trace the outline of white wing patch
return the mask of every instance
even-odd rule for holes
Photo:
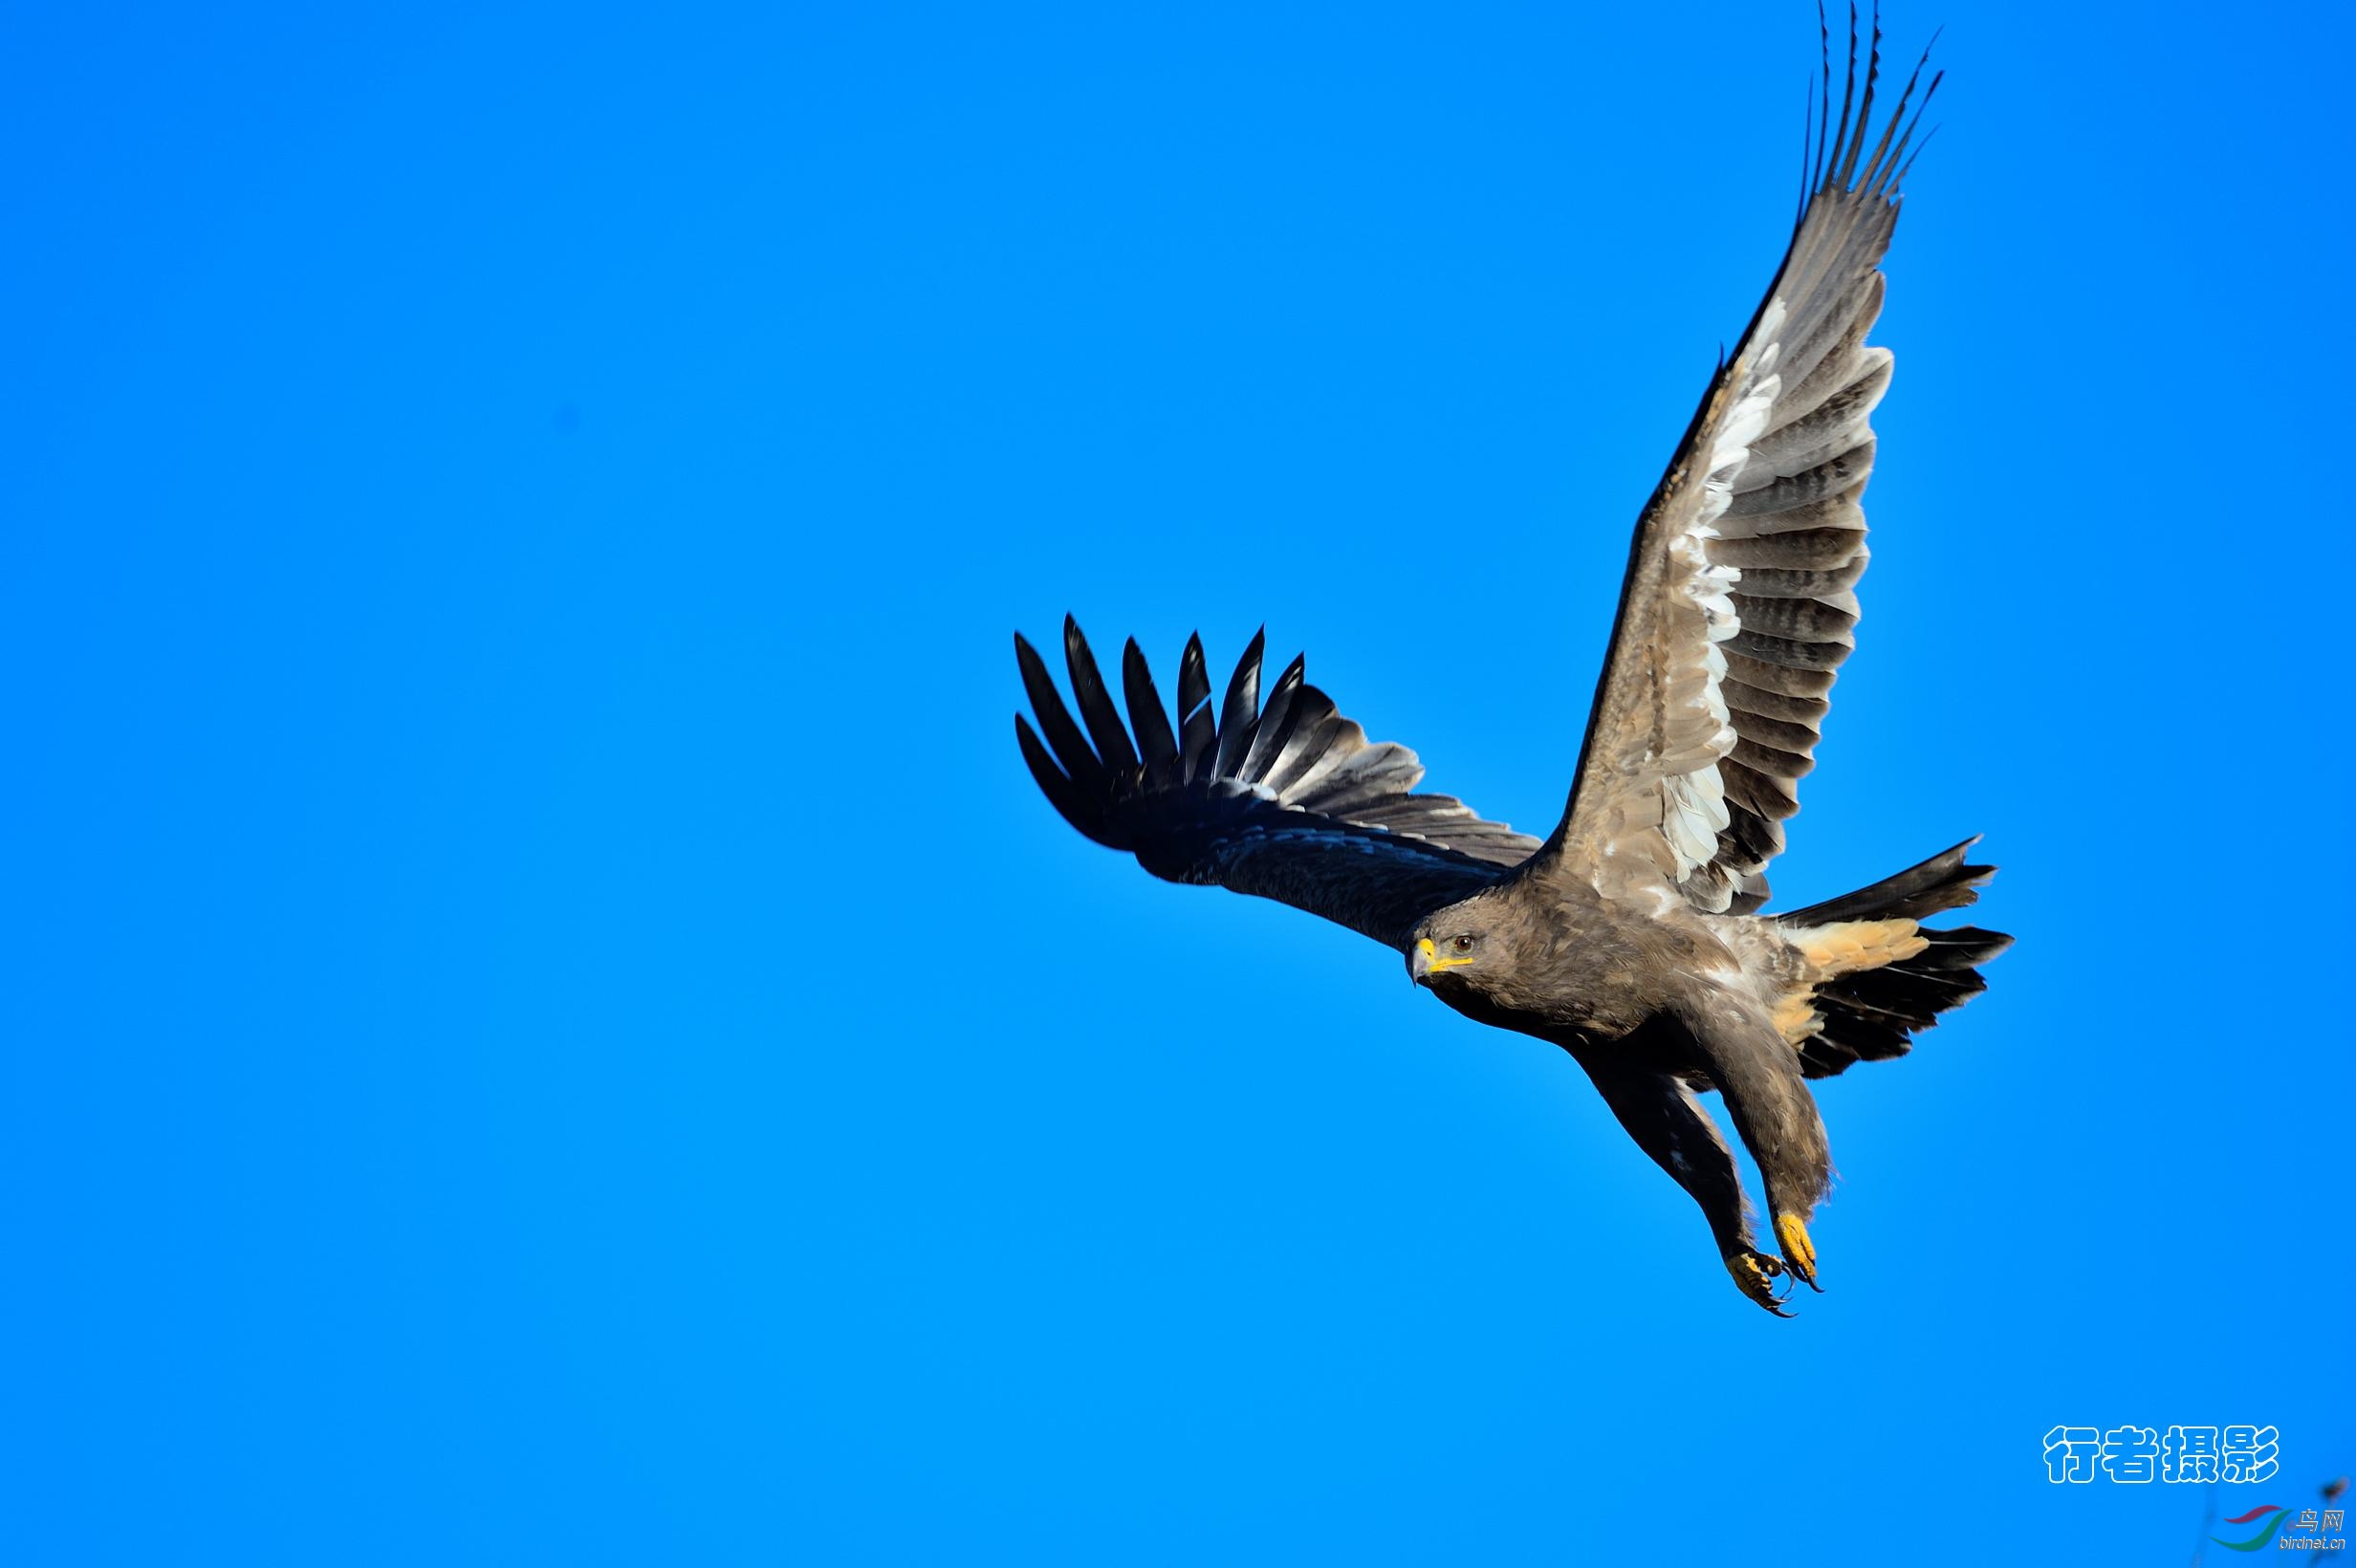
[[[1741,580],[1739,569],[1711,561],[1707,542],[1720,535],[1715,524],[1724,517],[1754,442],[1764,432],[1782,383],[1773,370],[1781,350],[1775,337],[1785,317],[1778,299],[1769,305],[1757,335],[1764,346],[1741,375],[1740,390],[1712,445],[1701,500],[1690,526],[1669,541],[1671,607],[1661,629],[1660,652],[1679,651],[1681,666],[1666,673],[1660,719],[1661,753],[1644,760],[1660,777],[1659,826],[1671,860],[1662,869],[1701,907],[1724,910],[1734,892],[1719,875],[1714,887],[1692,882],[1716,860],[1719,836],[1731,823],[1718,766],[1737,741],[1721,687],[1728,666],[1720,645],[1742,629],[1730,591]],[[1691,636],[1697,617],[1701,637]]]

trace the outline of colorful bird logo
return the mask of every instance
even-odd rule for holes
[[[2209,1537],[2215,1543],[2239,1552],[2255,1552],[2266,1547],[2288,1516],[2279,1505],[2264,1505],[2223,1522],[2230,1525],[2244,1525],[2267,1515],[2272,1515],[2258,1534],[2244,1541],[2232,1541],[2217,1537]]]

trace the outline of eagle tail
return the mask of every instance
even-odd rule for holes
[[[1778,918],[1804,967],[1805,977],[1777,1016],[1799,1050],[1807,1078],[1835,1076],[1856,1061],[1888,1059],[1909,1052],[1912,1035],[1987,987],[1977,968],[2011,947],[2011,936],[1972,926],[1934,928],[1918,924],[1924,917],[1972,904],[1996,867],[1964,863],[1975,838],[1870,886]]]

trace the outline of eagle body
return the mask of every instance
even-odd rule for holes
[[[1730,1274],[1750,1298],[1782,1315],[1776,1280],[1817,1282],[1811,1219],[1831,1180],[1830,1145],[1807,1080],[1907,1053],[1914,1035],[1985,986],[1976,969],[2010,944],[2001,933],[1923,922],[1972,903],[1994,868],[1965,863],[1969,840],[1868,887],[1789,914],[1767,913],[1766,866],[1781,849],[1856,623],[1866,554],[1862,501],[1876,451],[1869,417],[1890,381],[1890,352],[1865,341],[1884,298],[1882,271],[1922,102],[1920,65],[1875,137],[1879,31],[1862,53],[1854,28],[1838,120],[1825,76],[1805,196],[1781,265],[1733,355],[1721,361],[1635,529],[1610,640],[1563,815],[1543,841],[1484,817],[1451,796],[1417,792],[1425,770],[1407,748],[1371,741],[1294,662],[1263,691],[1264,636],[1255,636],[1218,693],[1197,636],[1179,658],[1175,705],[1167,705],[1137,642],[1124,645],[1115,693],[1075,621],[1064,621],[1069,707],[1035,647],[1016,636],[1017,664],[1036,722],[1016,714],[1017,742],[1035,781],[1069,824],[1163,879],[1271,898],[1357,930],[1400,953],[1416,983],[1472,1020],[1555,1043],[1578,1062],[1634,1141],[1696,1200]],[[1717,1092],[1765,1187],[1778,1253],[1761,1251],[1731,1149],[1697,1096]]]
[[[1583,881],[1570,878],[1510,879],[1490,893],[1433,914],[1425,925],[1445,937],[1458,928],[1489,931],[1486,939],[1511,947],[1511,965],[1480,963],[1440,971],[1426,981],[1440,999],[1454,1007],[1465,992],[1482,991],[1510,1016],[1600,1039],[1618,1038],[1694,987],[1742,983],[1745,971],[1728,943],[1744,939],[1721,923],[1672,903],[1644,913],[1616,907]]]
[[[1447,951],[1460,934],[1475,937],[1469,961],[1434,970],[1417,944],[1409,952],[1410,972],[1449,1007],[1481,1023],[1545,1039],[1565,1049],[1604,1088],[1641,1084],[1657,1094],[1724,1086],[1778,1212],[1806,1216],[1824,1194],[1831,1176],[1829,1148],[1798,1056],[1777,1024],[1778,1012],[1811,989],[1810,949],[1776,918],[1702,914],[1677,903],[1642,912],[1613,906],[1580,879],[1506,879],[1463,904],[1437,911],[1418,927],[1435,934],[1434,952]],[[1671,1130],[1646,1145],[1674,1174],[1691,1165],[1707,1145],[1685,1146]]]

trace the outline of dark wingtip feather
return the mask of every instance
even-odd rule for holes
[[[1022,713],[1014,714],[1018,745],[1035,781],[1060,816],[1077,830],[1098,843],[1116,849],[1125,847],[1115,835],[1092,797],[1059,769]]]
[[[1878,83],[1883,35],[1879,20],[1878,0],[1872,11],[1864,87],[1857,102],[1857,109],[1853,123],[1844,117],[1844,130],[1848,133],[1841,156],[1841,163],[1833,182],[1840,188],[1850,188],[1871,122],[1872,109]],[[1852,43],[1852,72],[1854,68],[1854,37]]]
[[[1123,695],[1144,764],[1158,779],[1173,771],[1181,756],[1172,728],[1141,646],[1132,637],[1125,642],[1123,658]]]
[[[1890,183],[1891,199],[1896,200],[1903,190],[1904,183],[1915,162],[1933,141],[1939,127],[1935,124],[1929,130],[1924,132],[1919,142],[1914,142]],[[1926,93],[1922,108],[1928,108],[1931,95],[1944,78],[1945,72],[1941,71],[1934,76],[1931,91]],[[1918,108],[1915,123],[1919,124],[1922,109]],[[1911,139],[1914,127],[1909,126],[1907,138]]]
[[[1823,0],[1818,0],[1820,30],[1821,71],[1811,89],[1808,120],[1813,130],[1803,130],[1803,160],[1800,201],[1800,216],[1804,217],[1807,205],[1820,180],[1824,142],[1829,127],[1829,29]]]
[[[1902,159],[1907,160],[1907,144],[1945,73],[1935,74],[1909,120],[1907,110],[1930,58],[1931,45],[1927,45],[1908,80],[1860,184],[1860,188],[1876,197],[1895,192]]]
[[[1179,726],[1175,732],[1136,640],[1123,642],[1121,682],[1134,733],[1124,725],[1076,619],[1066,618],[1064,631],[1073,702],[1095,740],[1077,723],[1034,646],[1017,633],[1014,645],[1033,712],[1016,714],[1017,742],[1035,782],[1067,822],[1096,843],[1135,854],[1147,871],[1170,881],[1207,882],[1295,902],[1323,886],[1320,877],[1263,883],[1230,860],[1268,853],[1317,858],[1324,845],[1348,842],[1377,857],[1368,864],[1354,857],[1339,874],[1347,882],[1362,869],[1379,885],[1385,866],[1416,880],[1399,896],[1411,902],[1427,897],[1427,873],[1478,883],[1529,857],[1538,841],[1478,817],[1453,796],[1413,794],[1423,772],[1412,752],[1395,744],[1374,744],[1305,678],[1305,658],[1297,657],[1264,688],[1265,627],[1254,633],[1215,708],[1200,636],[1189,638],[1180,664]],[[1361,921],[1350,906],[1334,913],[1315,901],[1302,905],[1393,941],[1395,921],[1387,910]],[[1279,820],[1287,831],[1263,832]]]
[[[1822,66],[1822,114],[1815,120],[1815,154],[1810,162],[1809,193],[1802,201],[1802,217],[1812,196],[1855,191],[1893,203],[1912,163],[1931,138],[1930,132],[1915,140],[1923,116],[1944,77],[1944,71],[1933,72],[1918,98],[1916,92],[1942,30],[1935,32],[1911,71],[1895,108],[1890,111],[1878,141],[1870,143],[1885,36],[1875,4],[1865,31],[1860,31],[1857,7],[1850,5],[1850,31],[1843,100],[1836,116],[1829,99],[1829,31],[1820,3],[1820,51]]]
[[[1067,615],[1064,624],[1064,642],[1067,668],[1073,694],[1098,755],[1108,769],[1123,773],[1135,771],[1140,765],[1128,734],[1103,683],[1092,652],[1074,617]]]
[[[1263,625],[1254,636],[1231,677],[1218,723],[1218,743],[1213,773],[1222,777],[1233,776],[1248,749],[1259,711],[1259,680],[1265,650],[1265,629]]]
[[[1019,631],[1014,638],[1016,655],[1026,693],[1043,733],[1063,772],[1075,780],[1090,786],[1103,775],[1103,766],[1070,716],[1041,658]]]
[[[1260,782],[1290,737],[1297,722],[1295,698],[1305,680],[1305,655],[1298,655],[1270,689],[1254,730],[1254,741],[1239,766],[1239,775],[1245,782]]]
[[[1179,705],[1183,773],[1189,780],[1202,774],[1216,740],[1216,720],[1210,708],[1211,688],[1199,632],[1190,635],[1182,655],[1179,681]]]
[[[1840,113],[1818,170],[1818,185],[1820,189],[1829,185],[1831,166],[1839,161],[1849,133],[1850,118],[1856,84],[1858,33],[1856,6],[1852,0],[1848,10],[1849,34],[1843,94]]]

